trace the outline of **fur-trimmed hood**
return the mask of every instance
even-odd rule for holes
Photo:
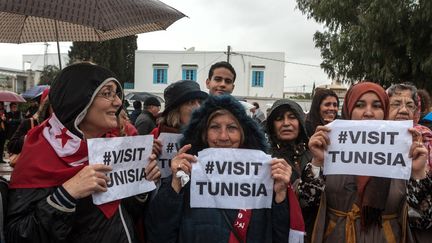
[[[181,145],[192,144],[192,149],[188,152],[191,154],[197,155],[198,152],[208,147],[208,143],[202,139],[202,134],[206,131],[208,118],[214,111],[222,109],[228,110],[235,117],[236,117],[243,130],[244,136],[244,142],[239,148],[255,149],[264,151],[266,153],[268,145],[266,141],[264,133],[257,123],[250,117],[246,113],[243,107],[235,98],[230,95],[222,95],[220,96],[209,96],[204,102],[200,108],[193,112],[189,125],[183,130],[184,137],[181,142]]]

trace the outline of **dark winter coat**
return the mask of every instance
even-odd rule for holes
[[[268,135],[271,145],[270,154],[271,152],[272,157],[281,158],[285,159],[292,167],[291,184],[298,184],[303,169],[312,158],[312,154],[308,151],[308,143],[309,139],[307,135],[305,124],[305,116],[303,110],[296,102],[286,99],[282,99],[276,101],[273,105],[267,119],[267,129]],[[279,140],[276,136],[273,123],[277,116],[280,115],[287,111],[292,111],[299,122],[299,135],[295,142],[287,143]],[[310,207],[302,208],[303,217],[305,221],[307,236],[306,241],[307,243],[313,230],[316,215],[318,211],[318,207],[312,206]]]
[[[271,146],[270,152],[272,157],[283,158],[292,166],[292,173],[291,182],[293,183],[300,178],[301,173],[306,165],[312,158],[307,146],[309,139],[306,132],[305,123],[305,116],[301,107],[294,101],[286,99],[276,100],[269,113],[267,120],[267,131]],[[291,110],[299,122],[299,134],[297,138],[294,142],[285,142],[278,139],[275,132],[273,123],[276,118],[284,112]]]
[[[158,193],[150,205],[146,219],[150,220],[146,225],[149,242],[159,242],[168,243],[172,242],[191,243],[227,243],[233,223],[237,216],[239,210],[190,208],[189,183],[178,194],[172,189],[170,179],[162,184]],[[198,110],[193,113],[190,124],[183,132],[184,138],[181,143],[185,144],[192,143],[192,148],[189,152],[196,155],[198,151],[208,147],[207,143],[202,140],[201,135],[207,128],[207,121],[210,114],[219,109],[225,109],[232,113],[238,120],[243,129],[245,137],[242,148],[256,149],[265,151],[267,147],[264,135],[257,123],[247,116],[241,104],[232,97],[224,95],[225,96],[210,96]],[[286,200],[278,205],[274,201],[271,209],[253,209],[246,240],[249,243],[288,242],[289,228],[289,207]]]
[[[156,126],[156,119],[153,115],[153,114],[146,110],[144,110],[137,118],[135,122],[135,126],[137,129],[139,134],[142,135],[148,135]]]
[[[29,118],[25,118],[21,123],[15,132],[10,139],[7,145],[7,150],[9,153],[18,154],[21,152],[24,142],[25,136],[27,133],[32,127],[31,123],[33,120],[33,127],[39,125],[38,121],[37,119]]]
[[[6,113],[6,135],[7,139],[10,139],[17,129],[20,124],[22,119],[23,119],[22,115],[20,111],[11,112],[13,111]]]
[[[94,243],[98,242],[115,243],[138,242],[134,221],[136,217],[143,215],[144,198],[133,197],[121,200],[117,209],[111,217],[107,218],[97,206],[93,204],[91,196],[79,199],[75,199],[63,188],[62,184],[55,185],[49,184],[45,186],[46,176],[39,174],[28,180],[39,183],[28,186],[14,185],[14,175],[20,178],[19,173],[25,174],[33,164],[44,164],[40,159],[42,153],[33,152],[39,143],[35,143],[35,147],[30,147],[30,143],[25,143],[18,162],[11,177],[11,184],[9,192],[6,233],[7,243],[52,243],[57,242],[74,243]],[[51,87],[50,100],[55,114],[59,121],[73,134],[82,138],[83,134],[77,127],[84,118],[86,113],[97,93],[106,83],[112,81],[118,85],[117,89],[121,91],[121,86],[110,71],[96,65],[82,63],[71,65],[62,70]],[[51,165],[55,168],[66,168],[55,163],[64,163],[60,159],[53,156],[51,161],[45,161],[47,166]],[[43,147],[39,150],[54,153],[54,148]],[[74,175],[63,175],[62,180],[66,181]]]

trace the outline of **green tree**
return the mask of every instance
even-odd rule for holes
[[[316,47],[320,48],[323,59],[321,66],[331,78],[336,78],[350,82],[365,79],[380,83],[385,86],[403,81],[411,81],[421,88],[432,89],[432,1],[428,0],[328,0],[324,1],[312,0],[297,0],[298,8],[305,14],[319,23],[324,24],[324,32],[315,32],[314,39]]]
[[[57,66],[52,65],[48,65],[44,67],[41,73],[40,81],[39,84],[42,85],[51,85],[52,81],[53,81],[60,70]]]
[[[137,48],[137,36],[136,35],[100,42],[74,42],[69,52],[70,64],[79,61],[91,61],[107,68],[114,72],[118,76],[120,83],[129,82],[134,82],[134,72],[135,52]]]

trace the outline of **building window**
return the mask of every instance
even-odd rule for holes
[[[125,82],[124,85],[124,89],[134,89],[134,83],[130,82]]]
[[[185,64],[183,65],[182,66],[182,79],[184,80],[188,80],[197,81],[197,71],[198,65],[194,64]]]
[[[168,79],[167,75],[168,65],[166,64],[153,64],[153,83],[156,84],[167,84],[167,79]]]
[[[198,71],[194,70],[183,69],[182,74],[182,79],[185,80],[191,80],[196,81],[196,72]]]
[[[263,87],[264,81],[264,71],[262,70],[253,70],[252,73],[252,87]]]

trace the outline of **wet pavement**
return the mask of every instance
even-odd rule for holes
[[[9,159],[5,158],[4,161],[7,163],[0,163],[0,176],[1,176],[8,180],[8,181],[10,180],[10,176],[13,169],[13,168],[9,166]]]

